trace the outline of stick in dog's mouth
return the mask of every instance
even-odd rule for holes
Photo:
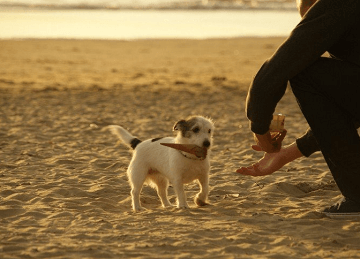
[[[192,154],[199,158],[204,159],[206,158],[207,154],[207,148],[192,144],[184,144],[166,143],[159,143],[162,145],[179,150],[185,152]]]

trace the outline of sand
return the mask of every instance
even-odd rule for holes
[[[341,197],[321,154],[296,160],[270,176],[255,178],[234,173],[238,167],[255,163],[263,154],[251,150],[252,138],[244,112],[244,102],[250,81],[265,59],[273,53],[284,38],[242,38],[217,40],[162,40],[120,41],[42,40],[0,41],[0,241],[0,258],[325,258],[360,258],[360,219],[330,219],[317,212]],[[141,199],[146,211],[138,213],[131,212],[130,189],[125,172],[132,154],[111,135],[101,131],[102,127],[111,124],[123,125],[141,139],[173,135],[172,126],[178,120],[197,113],[214,119],[216,128],[211,159],[210,206],[196,207],[192,201],[199,187],[194,183],[186,186],[190,210],[180,210],[175,208],[163,209],[154,190],[144,186]],[[288,115],[285,124],[289,134],[283,143],[289,144],[306,130],[307,125],[289,89],[278,107],[278,112]],[[174,190],[169,187],[170,201],[175,204]]]

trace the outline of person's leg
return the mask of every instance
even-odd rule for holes
[[[353,121],[360,121],[360,68],[354,65],[338,60],[326,58],[321,58],[308,68],[301,73],[290,80],[291,86],[302,111],[310,126],[323,155],[336,182],[340,190],[345,197],[353,201],[360,203],[360,139]]]

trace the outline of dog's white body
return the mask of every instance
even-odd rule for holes
[[[142,142],[132,135],[122,127],[114,125],[109,126],[110,130],[121,139],[124,144],[131,146],[134,150],[133,156],[127,171],[128,176],[131,187],[132,205],[134,211],[138,211],[142,209],[140,201],[140,194],[142,187],[145,182],[156,189],[163,207],[171,206],[167,194],[168,185],[170,181],[176,193],[178,202],[177,208],[188,208],[186,197],[183,186],[185,184],[197,180],[200,187],[200,191],[195,198],[195,203],[200,206],[206,205],[209,189],[209,171],[210,169],[209,150],[206,159],[200,159],[193,155],[171,148],[162,145],[159,143],[168,143],[195,144],[209,149],[211,146],[213,129],[214,127],[212,121],[200,116],[196,116],[177,122],[174,127],[174,131],[178,131],[177,138],[169,137],[158,139],[149,139]]]

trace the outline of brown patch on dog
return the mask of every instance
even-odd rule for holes
[[[186,133],[191,130],[192,127],[196,124],[197,120],[197,118],[195,117],[191,117],[186,120],[181,120],[177,122],[174,126],[173,130],[176,131],[176,130],[180,130],[183,137],[190,137],[189,134]]]

